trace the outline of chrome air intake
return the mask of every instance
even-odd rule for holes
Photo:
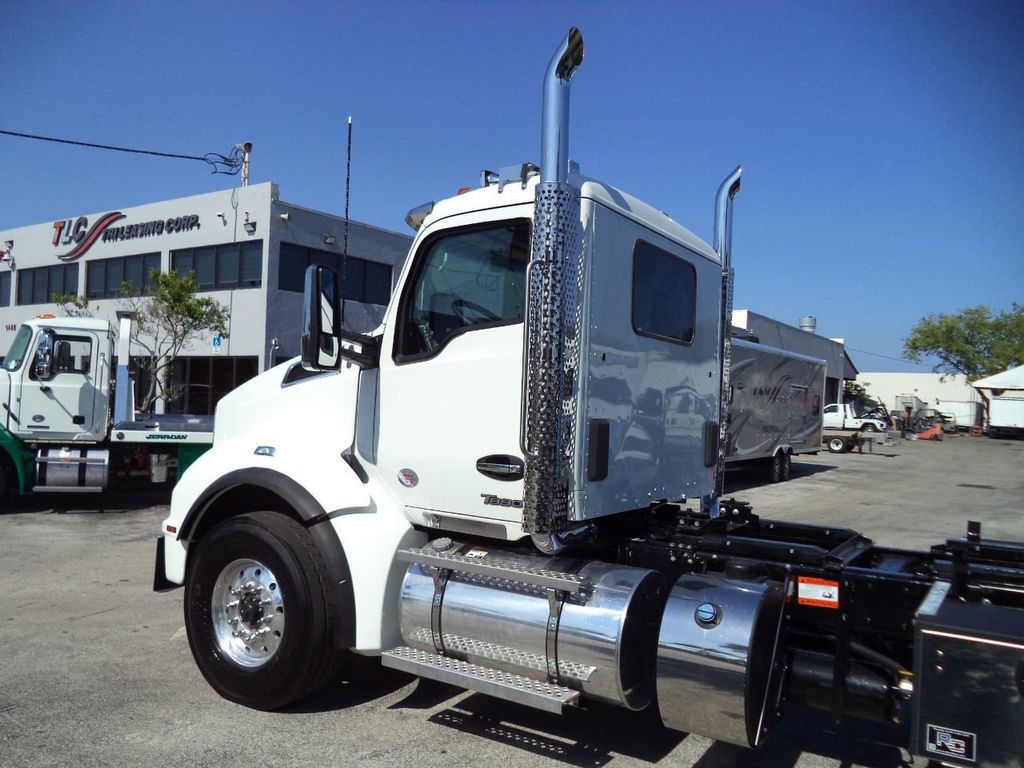
[[[547,71],[544,88],[541,179],[536,189],[532,256],[527,275],[527,316],[524,329],[523,399],[520,445],[525,458],[523,527],[527,532],[545,534],[564,530],[568,524],[571,493],[574,488],[573,474],[580,344],[580,299],[583,270],[580,230],[580,192],[568,182],[569,81],[583,58],[582,34],[574,26],[553,56]]]
[[[473,572],[443,569],[417,562],[406,570],[400,597],[400,629],[406,646],[540,681],[558,683],[597,699],[634,709],[644,708],[653,698],[653,659],[656,629],[649,618],[656,614],[660,575],[646,569],[558,558],[491,556],[472,549],[464,556]]]

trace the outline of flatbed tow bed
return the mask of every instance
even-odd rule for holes
[[[855,449],[859,452],[863,452],[864,445],[868,447],[869,452],[873,452],[874,444],[883,445],[890,439],[888,432],[877,432],[853,430],[841,430],[829,429],[824,431],[822,440],[823,444],[831,453],[845,453]]]

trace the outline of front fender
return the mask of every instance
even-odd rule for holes
[[[236,514],[258,508],[259,501],[279,498],[308,527],[330,571],[332,581],[338,588],[338,616],[345,618],[334,634],[340,645],[362,651],[377,652],[386,644],[397,644],[397,596],[404,568],[393,556],[400,547],[422,546],[428,537],[411,526],[400,503],[371,476],[365,484],[341,455],[341,448],[301,451],[282,442],[283,449],[259,464],[241,459],[254,457],[255,446],[237,439],[206,452],[183,476],[173,495],[171,515],[163,524],[163,573],[169,582],[184,584],[189,545],[204,528],[204,515]],[[235,499],[245,499],[244,509],[224,510]],[[252,491],[239,496],[238,488]]]

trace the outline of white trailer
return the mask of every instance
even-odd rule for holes
[[[102,491],[107,488],[111,465],[127,455],[146,461],[152,481],[163,481],[172,462],[180,472],[213,442],[211,416],[135,415],[133,388],[128,369],[131,317],[122,312],[119,343],[107,320],[40,316],[22,324],[0,368],[0,496],[35,492]],[[119,355],[115,386],[113,364],[115,348]]]
[[[936,410],[940,413],[957,429],[966,430],[982,424],[982,415],[979,401],[942,400],[936,400]]]
[[[732,341],[731,370],[727,428],[726,461],[731,464],[758,462],[764,465],[769,483],[789,480],[792,455],[819,452],[822,442],[822,411],[825,377],[825,361],[735,337]]]
[[[986,403],[987,411],[987,433],[990,437],[1017,436],[1024,435],[1024,366],[1016,366],[995,375],[974,381],[972,385],[979,393]]]
[[[588,698],[636,711],[656,703],[665,726],[751,747],[760,743],[791,701],[827,710],[832,717],[910,718],[906,743],[915,753],[965,767],[1024,752],[1024,729],[1001,726],[989,711],[1020,712],[1019,671],[1024,660],[1024,545],[985,541],[971,525],[968,539],[917,552],[886,549],[847,529],[762,521],[742,502],[720,498],[728,378],[731,211],[740,169],[726,177],[716,198],[715,241],[711,247],[656,209],[612,187],[571,172],[568,157],[569,80],[583,59],[582,37],[574,27],[557,50],[545,76],[542,162],[482,174],[482,187],[411,212],[416,238],[381,327],[368,337],[349,333],[340,322],[338,276],[326,266],[307,271],[302,359],[274,368],[230,393],[218,406],[214,446],[179,480],[157,544],[155,589],[184,586],[185,625],[195,662],[214,689],[232,701],[263,710],[284,707],[328,682],[348,651],[381,655],[384,665],[558,714]],[[669,436],[658,426],[675,388],[686,385],[705,406],[704,420]]]

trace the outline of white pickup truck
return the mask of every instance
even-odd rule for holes
[[[887,430],[887,426],[883,420],[872,417],[861,417],[857,415],[853,404],[847,403],[834,403],[826,406],[823,412],[823,428],[828,429],[834,429],[855,430],[871,432],[883,432]]]

